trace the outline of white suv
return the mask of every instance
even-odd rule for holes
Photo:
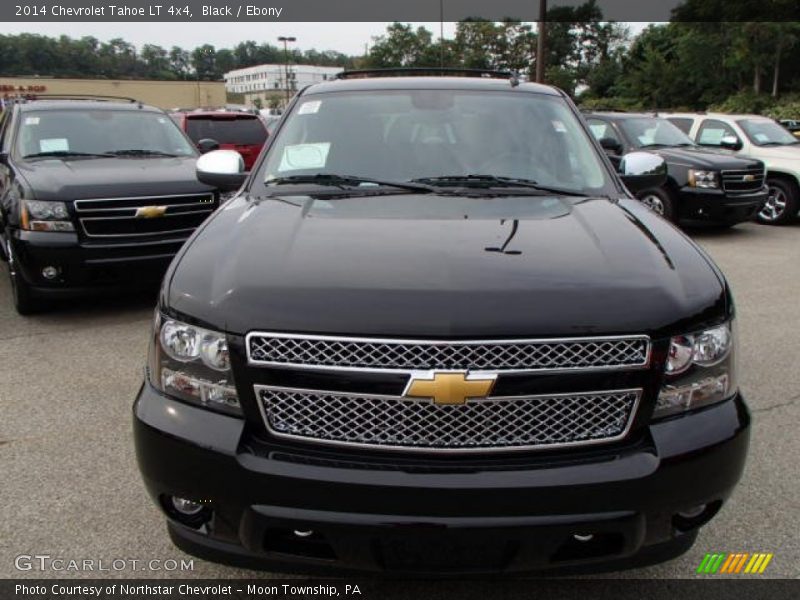
[[[800,141],[774,120],[763,116],[710,113],[663,113],[659,115],[666,118],[685,132],[699,145],[727,149],[738,155],[759,159],[766,164],[769,193],[768,199],[758,214],[758,221],[769,224],[783,224],[794,220],[800,209]]]

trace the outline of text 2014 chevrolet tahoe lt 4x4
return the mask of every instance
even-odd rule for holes
[[[683,553],[731,494],[745,464],[750,418],[736,380],[734,309],[727,283],[709,257],[676,228],[630,196],[568,97],[553,88],[496,77],[382,76],[357,72],[305,89],[296,97],[253,171],[244,177],[240,158],[226,150],[206,154],[197,161],[201,181],[241,192],[212,216],[185,245],[166,274],[154,325],[147,375],[133,410],[138,460],[147,488],[166,516],[174,543],[191,553],[221,561],[279,570],[336,568],[398,573],[480,573],[571,568],[605,569],[663,560]],[[621,169],[631,190],[664,182],[664,159],[636,152],[623,158]]]

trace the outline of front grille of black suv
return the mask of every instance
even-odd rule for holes
[[[640,378],[633,376],[650,365],[651,343],[646,336],[546,339],[425,341],[252,332],[246,338],[248,363],[255,371],[254,393],[267,431],[274,437],[320,444],[402,451],[475,452],[547,449],[612,442],[624,439],[631,427],[643,392]],[[437,404],[434,399],[415,396],[396,383],[408,385],[417,377],[428,381],[434,374],[447,372],[497,380],[495,388],[503,394],[464,399],[460,404]],[[540,376],[559,379],[565,391],[532,392],[533,386],[502,387],[502,377],[533,378]],[[585,377],[618,383],[634,379],[639,384],[588,388]],[[279,383],[275,376],[285,372],[298,374],[288,383]],[[381,389],[388,390],[376,394],[376,382],[393,382]],[[603,372],[617,373],[619,377],[601,377]],[[336,383],[336,389],[326,389],[326,384]]]
[[[764,184],[764,172],[763,168],[754,168],[754,169],[722,171],[722,187],[724,191],[731,193],[752,193],[760,191]]]
[[[148,237],[162,235],[174,235],[187,236],[209,216],[216,208],[214,194],[205,194],[89,199],[75,200],[75,210],[84,233],[88,238],[129,240],[138,237]]]
[[[268,427],[275,436],[294,438],[312,438],[320,442],[410,450],[500,449],[558,447],[602,440],[607,442],[623,438],[632,420],[641,392],[636,390],[542,396],[471,399],[460,405],[436,405],[432,401],[410,398],[325,392],[257,385],[257,393]]]
[[[360,370],[417,370],[440,369],[508,371],[577,369],[584,368],[621,368],[646,366],[649,356],[649,340],[645,337],[569,339],[557,340],[445,341],[447,342],[385,339],[368,339],[322,336],[300,336],[272,333],[256,333],[248,335],[248,357],[251,363],[258,364]]]

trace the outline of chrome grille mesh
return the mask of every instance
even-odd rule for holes
[[[760,191],[764,184],[765,173],[763,168],[754,168],[754,169],[722,171],[722,186],[724,191],[734,193],[750,193]]]
[[[522,370],[641,367],[646,366],[649,355],[649,341],[646,337],[580,339],[576,340],[524,340],[461,342],[440,342],[396,340],[380,340],[258,333],[248,335],[248,356],[251,363],[260,364],[326,368],[367,369],[428,370],[432,369],[509,371]]]
[[[625,436],[633,418],[640,392],[636,390],[545,396],[494,398],[471,400],[462,405],[436,405],[431,401],[398,397],[305,390],[256,385],[256,394],[268,427],[275,435],[321,442],[408,450],[447,449],[452,451],[490,449],[504,450],[561,446],[615,440]]]

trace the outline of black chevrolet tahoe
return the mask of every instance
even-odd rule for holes
[[[617,568],[666,560],[688,550],[701,527],[721,510],[741,476],[748,446],[750,416],[737,384],[735,313],[729,286],[710,258],[682,233],[627,192],[664,181],[664,159],[645,153],[627,155],[620,166],[627,189],[569,98],[558,90],[489,73],[481,77],[355,73],[304,89],[297,95],[249,176],[231,151],[217,150],[198,159],[199,179],[240,192],[200,227],[173,261],[163,283],[153,327],[146,377],[133,408],[137,459],[147,490],[165,515],[172,541],[189,553],[227,563],[279,570],[350,570],[422,575]]]
[[[667,119],[645,114],[627,113],[598,112],[585,114],[591,130],[609,156],[612,163],[617,164],[627,152],[645,150],[662,156],[668,164],[668,179],[664,185],[641,190],[637,195],[642,202],[659,214],[672,221],[700,221],[722,226],[730,226],[753,219],[768,198],[768,189],[765,183],[765,167],[763,161],[733,156],[729,152],[698,146],[682,131]]]
[[[197,181],[194,171],[198,153],[191,142],[162,110],[132,100],[97,97],[89,98],[43,97],[12,103],[5,112],[0,127],[0,256],[7,261],[15,307],[23,315],[43,308],[49,298],[79,295],[94,291],[157,285],[171,260],[188,236],[216,208],[219,196],[215,189]]]

